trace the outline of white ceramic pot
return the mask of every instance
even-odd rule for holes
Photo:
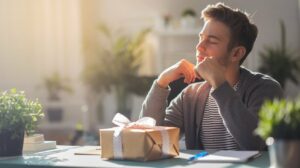
[[[184,16],[186,17],[182,17],[180,21],[181,23],[181,27],[184,29],[191,29],[195,28],[196,22],[196,18],[191,16]]]

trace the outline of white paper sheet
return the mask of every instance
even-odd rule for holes
[[[260,156],[260,155],[259,151],[241,151],[225,150],[221,150],[203,157],[198,159],[197,161],[212,162],[245,162],[252,158],[256,158],[256,157]]]

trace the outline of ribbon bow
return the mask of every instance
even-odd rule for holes
[[[131,122],[128,118],[123,115],[119,113],[117,113],[114,117],[112,121],[115,125],[119,126],[119,129],[115,130],[114,135],[115,137],[119,135],[123,128],[136,128],[140,129],[151,128],[155,126],[156,124],[156,120],[150,117],[145,117],[141,118],[138,120],[134,122]]]
[[[115,125],[120,126],[114,130],[113,144],[114,148],[114,157],[118,159],[122,159],[123,158],[122,145],[122,138],[120,135],[120,134],[124,128],[137,128],[142,129],[154,127],[156,124],[156,120],[150,117],[144,117],[140,119],[135,122],[131,122],[128,118],[123,115],[119,113],[117,113],[114,117],[112,121]]]

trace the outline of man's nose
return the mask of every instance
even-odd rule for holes
[[[199,41],[196,47],[197,50],[200,51],[205,51],[205,47],[206,49],[205,44],[205,40],[201,40],[203,41]]]

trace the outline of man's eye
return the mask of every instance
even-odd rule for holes
[[[217,44],[217,42],[215,41],[211,41],[210,39],[209,43],[212,44]]]

